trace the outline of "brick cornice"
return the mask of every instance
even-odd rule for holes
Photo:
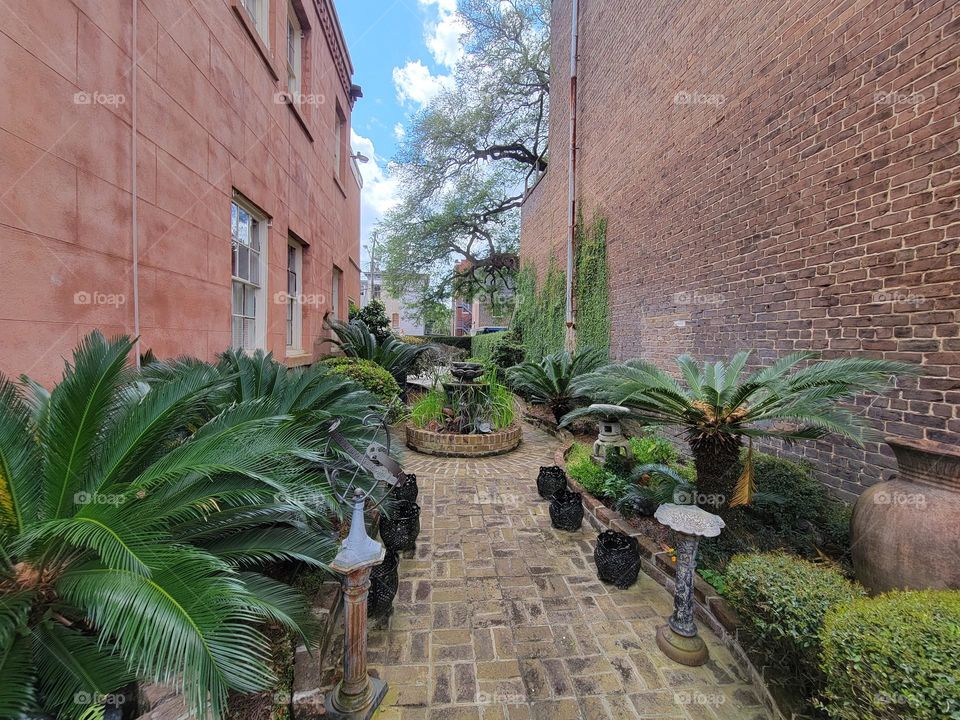
[[[314,0],[314,4],[324,36],[331,53],[336,70],[345,94],[349,99],[352,83],[353,67],[335,8],[332,0]]]

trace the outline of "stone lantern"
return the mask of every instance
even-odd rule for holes
[[[689,666],[703,665],[708,659],[708,650],[703,640],[698,634],[694,619],[694,581],[696,566],[696,556],[700,537],[717,537],[726,525],[721,518],[693,505],[681,505],[669,503],[660,506],[655,513],[655,518],[662,524],[672,529],[678,533],[674,599],[674,611],[667,623],[658,629],[656,638],[658,646],[665,655],[676,662]]]
[[[599,463],[604,464],[610,454],[621,454],[628,460],[632,458],[632,449],[629,442],[622,432],[620,418],[631,413],[628,408],[615,405],[593,404],[589,407],[593,414],[600,416],[598,437],[593,446],[593,459]]]

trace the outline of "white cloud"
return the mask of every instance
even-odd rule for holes
[[[406,132],[405,128],[402,123],[398,122],[394,128],[394,136],[398,141],[402,141],[406,136]]]
[[[441,12],[439,20],[435,23],[429,23],[426,29],[426,45],[437,62],[449,68],[453,69],[463,56],[465,52],[462,42],[462,37],[466,31],[466,26],[457,14]]]
[[[399,188],[397,180],[390,176],[390,168],[384,159],[377,155],[373,142],[351,130],[351,142],[354,153],[358,152],[370,158],[370,162],[359,165],[364,181],[364,185],[361,194],[361,236],[363,244],[367,244],[371,230],[383,216],[398,203]]]
[[[410,61],[402,68],[397,67],[393,68],[393,79],[396,87],[398,100],[402,103],[409,102],[425,105],[444,89],[452,86],[454,81],[451,75],[433,75],[430,70],[420,60]]]

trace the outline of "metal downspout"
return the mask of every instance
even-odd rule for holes
[[[578,30],[579,8],[579,0],[572,0],[570,63],[569,149],[568,174],[568,228],[567,239],[566,302],[565,325],[566,323],[565,349],[572,353],[576,348],[576,331],[573,300],[574,264],[574,245],[576,218],[576,174],[577,152],[577,108],[578,52],[579,34]]]
[[[131,114],[131,221],[132,243],[132,293],[134,348],[136,368],[140,368],[141,347],[140,342],[139,272],[139,249],[138,206],[137,159],[138,132],[137,111],[138,99],[137,95],[138,55],[138,8],[139,0],[132,0],[132,48],[131,88],[132,99]]]

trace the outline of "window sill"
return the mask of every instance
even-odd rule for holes
[[[313,358],[311,354],[301,350],[294,350],[287,348],[284,362],[289,367],[296,367],[313,364]]]
[[[246,8],[241,4],[241,0],[231,0],[232,8],[249,36],[254,43],[268,70],[275,81],[280,81],[280,75],[271,58],[270,51],[264,42],[252,18]]]
[[[314,138],[307,125],[306,120],[297,104],[294,102],[293,98],[289,92],[282,92],[278,94],[282,96],[284,103],[288,106],[310,142],[314,143]]]

